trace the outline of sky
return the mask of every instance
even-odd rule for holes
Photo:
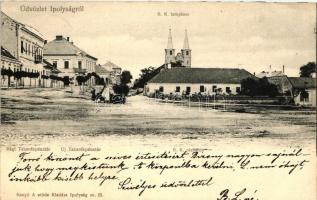
[[[285,65],[285,73],[290,76],[298,76],[300,66],[316,59],[316,36],[315,32],[316,22],[316,5],[304,3],[281,4],[275,3],[220,3],[194,2],[190,3],[178,2],[70,2],[1,2],[1,10],[14,19],[22,23],[28,24],[36,29],[49,41],[53,40],[56,35],[62,35],[66,37],[70,37],[74,44],[98,59],[98,63],[103,64],[108,60],[120,66],[125,70],[131,71],[134,79],[139,77],[140,69],[151,66],[158,67],[164,63],[164,50],[167,46],[168,28],[172,28],[173,45],[177,53],[183,47],[184,35],[184,30],[188,29],[189,44],[192,51],[192,67],[244,68],[252,73],[258,73],[262,71],[268,71],[271,64],[272,70],[282,70],[282,66]],[[50,12],[50,6],[57,7],[74,7],[83,6],[84,10],[76,13],[66,12]],[[46,6],[47,12],[33,11],[27,12],[21,8]],[[183,13],[187,16],[171,16],[170,12],[177,13]],[[165,11],[169,16],[164,16]]]

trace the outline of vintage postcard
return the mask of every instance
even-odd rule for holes
[[[41,2],[6,1],[1,3],[1,109],[0,200],[67,200],[74,199],[109,200],[269,200],[316,200],[316,7],[315,3],[242,3],[196,2],[75,2],[66,1]]]

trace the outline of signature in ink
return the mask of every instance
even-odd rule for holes
[[[247,190],[248,189],[244,188],[242,190],[235,192],[230,192],[230,190],[228,189],[224,189],[224,190],[220,192],[220,197],[216,199],[218,200],[257,200],[259,199],[253,196],[255,195],[247,195],[245,194]],[[256,190],[255,189],[254,194],[258,191]]]

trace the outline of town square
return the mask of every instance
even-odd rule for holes
[[[0,199],[9,200],[75,199],[118,200],[125,199],[148,200],[171,199],[176,200],[211,199],[272,200],[315,200],[316,134],[316,5],[308,3],[299,4],[259,3],[178,2],[13,2],[1,2],[1,106]]]

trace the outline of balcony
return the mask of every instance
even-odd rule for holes
[[[35,55],[34,58],[34,62],[35,64],[42,63],[42,56],[40,55]]]
[[[87,69],[77,68],[73,68],[74,72],[74,73],[83,74],[87,72]]]

